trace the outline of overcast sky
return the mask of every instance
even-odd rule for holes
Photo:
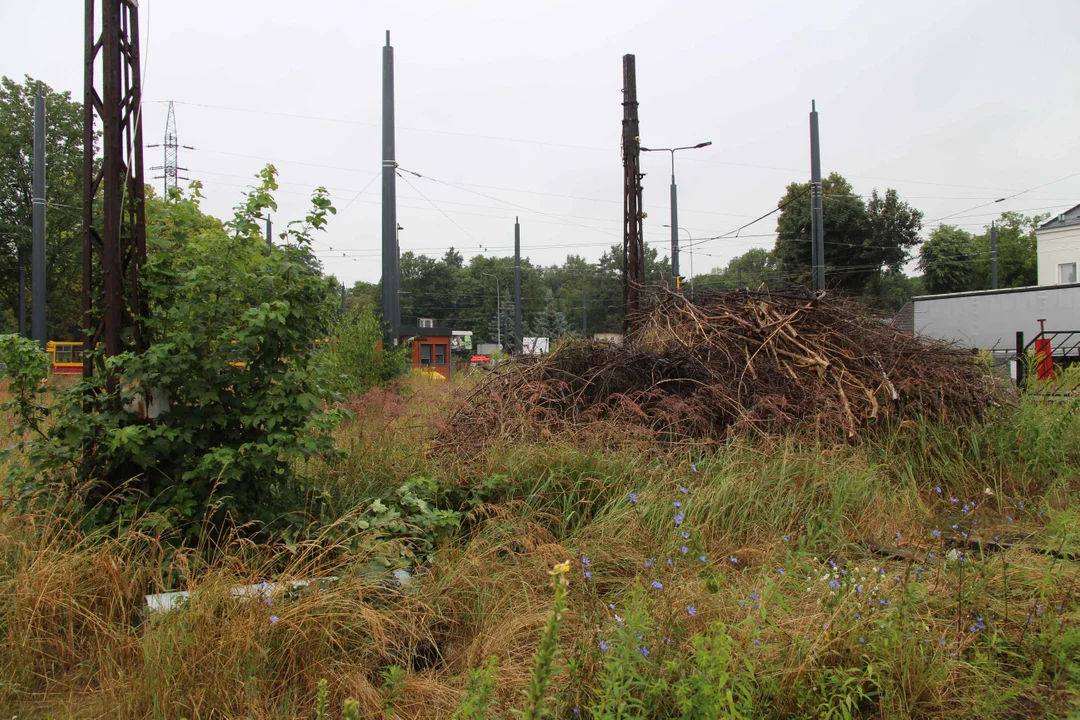
[[[678,154],[679,224],[695,237],[720,235],[773,208],[788,182],[809,179],[808,111],[814,98],[820,113],[823,172],[842,172],[861,194],[893,186],[931,221],[955,214],[949,221],[976,231],[1004,209],[1054,213],[1080,202],[1080,174],[992,206],[976,206],[1080,172],[1080,82],[1075,55],[1080,3],[1075,0],[847,2],[523,2],[141,0],[146,142],[161,142],[168,100],[175,100],[180,141],[197,149],[181,152],[181,164],[205,184],[205,210],[227,218],[254,174],[269,160],[280,170],[279,220],[300,218],[313,187],[328,186],[340,213],[315,245],[328,271],[348,281],[379,279],[381,46],[389,29],[396,54],[397,158],[402,168],[425,175],[397,181],[402,249],[440,256],[451,245],[466,254],[512,255],[513,218],[521,217],[523,253],[542,264],[561,262],[572,252],[594,261],[611,244],[621,243],[621,57],[636,54],[642,144],[666,147],[712,140],[712,147]],[[13,77],[29,74],[82,99],[83,3],[75,0],[0,2],[0,73]],[[667,254],[669,165],[666,153],[643,155],[646,239]],[[772,247],[772,217],[743,231],[739,238],[711,241],[682,256],[683,274],[704,272],[755,246]],[[154,149],[147,151],[147,167],[162,162]]]

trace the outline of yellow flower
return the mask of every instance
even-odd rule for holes
[[[556,564],[553,568],[548,574],[552,576],[560,575],[568,573],[570,569],[570,559],[563,562]]]

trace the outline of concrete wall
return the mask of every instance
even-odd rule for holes
[[[914,334],[952,341],[965,347],[1006,350],[1015,348],[1015,333],[1023,330],[1027,342],[1039,332],[1038,318],[1046,319],[1046,330],[1080,330],[1080,284],[1001,290],[914,297]]]
[[[1059,284],[1059,265],[1066,263],[1075,263],[1080,273],[1080,225],[1070,225],[1060,228],[1052,228],[1040,229],[1037,233],[1038,273],[1038,285],[1043,286],[1050,286]]]

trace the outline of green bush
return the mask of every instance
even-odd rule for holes
[[[311,210],[303,221],[290,223],[274,250],[268,254],[259,218],[273,208],[276,170],[269,165],[227,225],[201,214],[197,185],[190,197],[148,201],[148,258],[140,279],[151,312],[145,328],[151,345],[142,355],[129,351],[107,359],[95,352],[96,375],[61,393],[50,431],[27,447],[24,479],[28,484],[73,475],[88,507],[86,522],[92,526],[150,510],[165,525],[191,527],[195,520],[209,520],[214,527],[231,523],[270,523],[304,505],[304,490],[296,472],[297,462],[334,451],[331,431],[342,414],[326,406],[336,395],[323,381],[309,348],[330,329],[327,299],[333,291],[309,246],[334,210],[323,187],[314,191]],[[135,410],[140,399],[163,408],[158,416],[143,420]],[[110,392],[105,381],[109,373],[116,374],[118,390]],[[31,408],[23,407],[22,416],[32,417]]]
[[[378,348],[383,331],[379,320],[371,307],[364,307],[335,317],[329,327],[330,338],[318,355],[319,364],[328,386],[341,395],[360,395],[372,387],[386,382],[403,374],[408,366],[408,345],[387,350]]]

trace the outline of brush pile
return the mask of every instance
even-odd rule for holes
[[[993,399],[996,386],[987,368],[974,353],[944,343],[908,336],[873,316],[858,302],[827,293],[739,291],[698,295],[694,302],[672,293],[661,298],[635,322],[636,332],[620,347],[587,341],[564,342],[547,356],[510,361],[480,385],[442,433],[442,444],[477,448],[499,437],[522,439],[607,430],[619,437],[637,436],[663,441],[722,440],[734,433],[791,434],[820,440],[852,439],[886,418],[923,416],[956,422],[980,418]]]

